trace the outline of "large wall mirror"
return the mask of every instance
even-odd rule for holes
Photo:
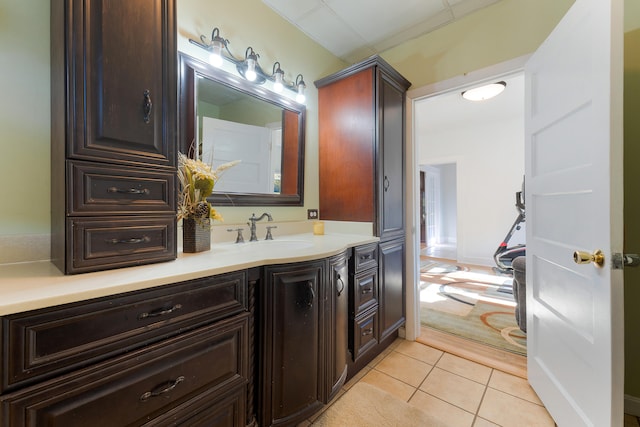
[[[305,107],[290,99],[184,54],[180,54],[179,133],[180,151],[193,157],[199,158],[215,167],[232,160],[242,160],[239,164],[225,171],[222,179],[217,183],[210,199],[213,204],[219,206],[251,206],[270,205],[303,206],[304,170],[304,145]]]

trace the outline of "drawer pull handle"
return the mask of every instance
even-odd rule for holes
[[[135,194],[133,195],[146,195],[150,194],[150,190],[146,188],[142,189],[138,189],[134,188],[125,189],[114,187],[110,187],[106,190],[110,193]]]
[[[144,236],[140,238],[120,239],[107,239],[106,242],[112,244],[134,244],[147,243],[151,241],[151,240],[148,236]]]
[[[372,256],[371,254],[366,254],[361,256],[361,261],[364,261],[369,260],[373,257]]]
[[[361,335],[363,336],[372,335],[373,333],[373,328],[369,328],[364,330],[363,330]]]
[[[150,391],[146,392],[140,396],[140,401],[145,401],[152,397],[156,397],[169,392],[173,390],[179,384],[185,380],[185,376],[181,376],[172,381],[169,381],[157,387]]]
[[[340,297],[345,288],[345,284],[340,275],[341,274],[337,274],[337,279],[338,281],[341,285],[340,289],[337,292],[337,296]]]
[[[364,288],[361,290],[361,294],[365,295],[368,294],[372,293],[373,292],[373,288]]]
[[[310,298],[307,303],[307,307],[311,308],[312,306],[313,308],[313,302],[316,296],[313,286],[313,282],[309,281],[308,280],[307,285],[310,294]]]
[[[143,107],[143,111],[144,115],[143,117],[144,123],[149,123],[150,121],[152,109],[153,104],[151,99],[150,90],[146,89],[143,93],[144,98]]]
[[[139,321],[140,320],[153,317],[157,317],[167,315],[177,311],[181,309],[183,305],[179,304],[175,304],[173,307],[167,308],[158,309],[150,312],[141,313],[138,317]]]

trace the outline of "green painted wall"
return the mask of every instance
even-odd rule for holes
[[[640,182],[640,170],[637,166],[637,160],[640,156],[640,102],[640,98],[636,95],[640,94],[640,30],[635,30],[625,34],[624,109],[624,214],[624,251],[630,253],[640,253],[640,197],[635,183]],[[640,300],[640,268],[629,268],[624,270],[625,316],[625,394],[640,397],[640,339],[640,315],[637,307]]]
[[[0,235],[33,234],[50,234],[50,198],[50,140],[49,27],[49,0],[33,0],[29,1],[3,1],[0,6],[0,63],[2,67],[2,77],[0,81],[0,145],[2,152],[0,159],[0,176],[3,183],[0,187]]]

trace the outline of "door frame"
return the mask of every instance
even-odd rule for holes
[[[406,260],[406,282],[413,285],[406,288],[406,321],[404,334],[406,339],[413,341],[421,334],[418,283],[419,285],[420,247],[420,181],[419,148],[416,144],[415,129],[414,105],[417,101],[451,92],[455,92],[470,86],[495,81],[508,76],[524,72],[524,66],[531,55],[527,54],[504,62],[436,83],[409,90],[406,97],[405,161],[406,167],[406,223],[412,225],[406,228],[407,255]]]

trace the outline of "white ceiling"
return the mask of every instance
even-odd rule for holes
[[[348,62],[353,63],[434,30],[482,8],[495,3],[501,0],[319,0],[262,0],[265,4],[335,55]]]

